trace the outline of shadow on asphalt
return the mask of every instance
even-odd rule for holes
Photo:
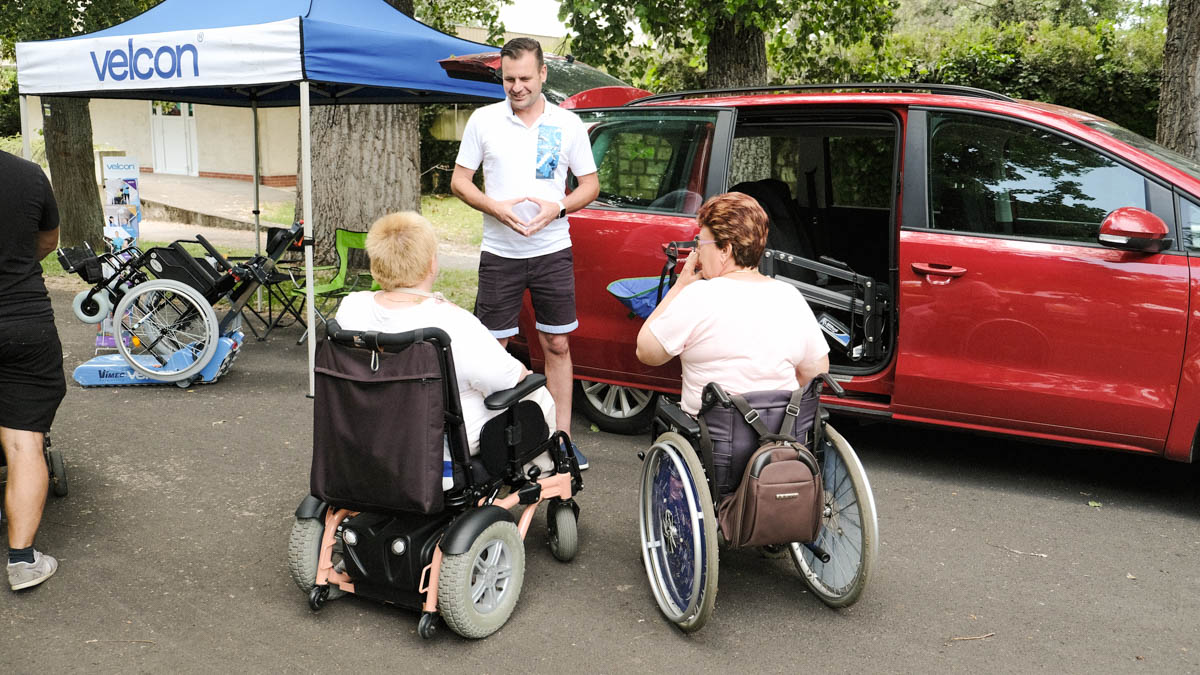
[[[1169,461],[1156,457],[1096,449],[1032,443],[1010,439],[934,428],[884,423],[862,423],[841,417],[833,422],[851,442],[870,472],[882,470],[917,474],[930,479],[997,488],[1021,494],[1036,495],[1062,492],[1065,488],[1076,489],[1082,494],[1117,496],[1178,514],[1185,512],[1200,514],[1200,466]]]

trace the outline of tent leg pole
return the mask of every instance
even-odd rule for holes
[[[23,151],[23,157],[27,160],[32,161],[31,124],[30,124],[27,95],[19,95],[19,111],[21,127]]]
[[[311,151],[311,119],[309,81],[300,81],[300,101],[301,151],[304,192],[302,207],[304,222],[306,277],[306,298],[308,331],[307,336],[309,396],[315,396],[315,353],[317,328],[315,320],[313,261],[313,234],[314,226],[312,210],[313,194]]]
[[[260,229],[261,225],[260,220],[260,144],[257,94],[251,94],[251,101],[254,147],[254,204],[253,211],[255,226],[256,254],[261,255],[262,251]],[[261,286],[257,289],[256,302],[257,311],[262,312],[262,290]]]

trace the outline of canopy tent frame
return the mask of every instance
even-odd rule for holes
[[[168,0],[121,24],[91,34],[17,45],[18,84],[24,156],[32,160],[28,95],[169,100],[251,108],[254,140],[254,207],[256,247],[260,247],[260,153],[258,108],[300,106],[300,143],[307,322],[312,329],[315,320],[312,234],[314,227],[312,203],[311,106],[378,103],[484,103],[504,98],[498,84],[450,78],[437,63],[453,55],[495,50],[493,46],[452,37],[411,19],[380,0],[285,0],[263,4],[232,0]],[[315,330],[308,331],[308,396],[315,393]],[[175,86],[185,75],[189,54],[197,82],[192,86]],[[213,46],[214,75],[208,73],[208,49]],[[164,61],[172,65],[167,77],[161,77]],[[205,53],[205,74],[201,79],[200,54]],[[292,85],[297,86],[298,102],[290,94]],[[160,45],[156,53],[144,45]]]

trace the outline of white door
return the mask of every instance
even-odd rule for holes
[[[188,103],[161,101],[152,101],[151,106],[151,123],[152,143],[154,150],[154,171],[160,173],[197,175],[195,121],[193,105]]]

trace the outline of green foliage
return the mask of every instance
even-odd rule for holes
[[[499,18],[499,11],[502,6],[511,4],[513,0],[416,0],[414,4],[414,13],[417,19],[438,30],[453,35],[457,26],[483,27],[488,30],[487,42],[496,44],[503,40],[505,29]]]
[[[986,88],[1018,98],[1063,105],[1096,114],[1153,139],[1156,121],[1165,25],[1165,9],[1137,6],[1113,13],[1119,24],[1103,17],[1085,26],[1080,22],[1055,24],[1049,21],[996,24],[986,17],[974,20],[958,18],[947,29],[909,24],[894,33],[878,48],[866,40],[846,46],[823,40],[819,54],[781,80],[822,82],[891,81],[955,84]]]
[[[118,24],[158,4],[160,0],[91,0],[87,2],[64,2],[60,0],[0,0],[0,56],[9,59],[14,57],[16,42],[59,38],[92,32]]]
[[[895,0],[676,0],[672,2],[657,0],[562,0],[559,16],[577,36],[572,42],[573,53],[583,61],[642,85],[689,83],[706,65],[702,55],[715,29],[726,23],[759,29],[770,35],[768,54],[774,68],[782,61],[802,61],[809,58],[815,44],[823,40],[847,43],[863,39],[882,44],[883,35],[891,24]],[[634,41],[634,25],[649,39],[649,44],[641,46],[642,57],[631,57],[629,47]]]
[[[17,134],[18,135],[0,136],[0,150],[10,153],[19,157],[23,157],[23,143],[21,135]],[[33,156],[31,160],[44,167],[47,166],[44,140],[39,133],[32,141],[31,146]]]

